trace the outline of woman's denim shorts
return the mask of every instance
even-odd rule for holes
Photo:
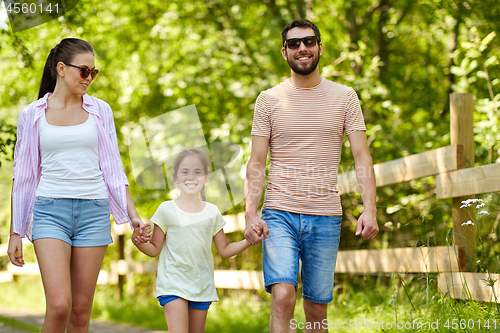
[[[316,303],[330,303],[333,298],[334,275],[339,244],[341,225],[341,216],[323,216],[299,214],[265,208],[262,213],[262,219],[267,223],[269,230],[269,239],[263,238],[263,269],[266,291],[271,292],[271,285],[278,283],[289,283],[298,288],[299,258],[301,262],[301,279],[303,287],[302,297]]]
[[[78,199],[58,198],[38,197],[35,200],[33,218],[33,226],[32,228],[33,240],[44,238],[49,238],[58,239],[76,247],[93,247],[107,245],[112,243],[109,204],[109,199]]]

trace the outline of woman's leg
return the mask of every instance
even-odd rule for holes
[[[34,247],[40,269],[46,300],[46,311],[44,323],[42,329],[42,333],[64,333],[70,316],[72,300],[71,293],[71,277],[70,273],[71,247],[68,243],[57,239],[49,238],[42,238],[34,241]]]
[[[107,246],[89,247],[72,247],[71,264],[72,308],[67,333],[78,333],[83,332],[87,333],[89,329],[91,311],[98,277],[106,251]]]
[[[188,301],[184,299],[180,298],[169,302],[164,305],[164,312],[168,327],[168,333],[189,333],[189,318]]]
[[[202,310],[189,307],[188,313],[189,317],[189,333],[203,333],[205,328],[206,321],[207,315],[208,310]]]

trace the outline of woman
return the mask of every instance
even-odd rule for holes
[[[80,39],[66,38],[52,49],[46,61],[39,92],[39,99],[23,109],[19,116],[14,161],[11,228],[9,240],[8,255],[13,265],[20,266],[24,264],[22,253],[22,238],[27,237],[33,242],[42,278],[46,299],[46,316],[41,332],[88,332],[93,299],[98,276],[108,244],[112,242],[110,230],[110,212],[118,224],[129,222],[133,226],[144,226],[131,199],[118,148],[115,128],[111,109],[106,102],[87,95],[87,89],[98,73],[94,63],[94,51],[90,44]]]

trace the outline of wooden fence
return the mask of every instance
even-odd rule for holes
[[[463,227],[461,224],[468,219],[467,213],[460,209],[461,201],[478,194],[500,191],[500,164],[491,164],[474,168],[474,153],[472,119],[473,107],[471,94],[450,94],[451,111],[451,145],[426,152],[374,165],[374,169],[377,187],[389,185],[429,176],[436,176],[436,198],[453,198],[454,246],[401,248],[378,250],[364,250],[338,251],[336,272],[341,273],[366,274],[377,273],[432,273],[438,275],[438,286],[441,291],[455,298],[496,301],[498,297],[500,275],[494,274],[489,277],[497,280],[493,288],[486,286],[484,274],[464,273],[473,266],[476,231],[474,226]],[[156,262],[133,262],[125,250],[125,235],[131,231],[127,226],[113,225],[114,240],[118,242],[120,260],[112,262],[110,271],[100,271],[98,284],[108,283],[123,286],[124,277],[131,278],[133,274],[152,273],[156,271]],[[214,273],[217,288],[238,289],[264,289],[262,271],[219,270]],[[9,264],[7,271],[0,272],[0,282],[12,281],[17,274],[39,274],[38,264],[28,263],[22,269]],[[341,193],[348,193],[358,190],[355,171],[339,174],[338,188]],[[245,229],[244,213],[224,217],[227,222],[226,233]],[[0,256],[6,255],[6,245],[0,245]],[[498,294],[493,295],[492,289]]]

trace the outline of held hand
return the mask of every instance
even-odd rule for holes
[[[146,241],[151,241],[152,239],[152,232],[151,225],[148,223],[146,223],[143,229],[142,233],[142,237],[146,239]]]
[[[131,239],[134,245],[137,245],[145,243],[152,240],[152,237],[151,226],[148,222],[146,225],[134,227],[133,234],[131,238]]]
[[[269,232],[268,228],[267,223],[260,218],[256,215],[251,215],[245,214],[246,221],[247,225],[244,236],[247,241],[252,245],[258,244],[262,241],[264,237],[269,238]]]
[[[252,224],[250,227],[256,232],[259,237],[262,235],[262,227],[259,225]]]
[[[144,224],[144,222],[138,217],[136,218],[131,220],[134,228],[140,228],[140,232],[139,235],[146,238],[146,242],[147,241],[151,240],[152,235],[151,226],[149,223]]]
[[[377,234],[378,234],[379,230],[378,224],[376,220],[376,212],[369,214],[365,211],[359,216],[357,223],[357,228],[355,234],[357,236],[362,236],[365,240],[369,240],[374,239]]]
[[[138,217],[137,218],[131,219],[132,225],[134,229],[138,227],[142,228],[140,229],[144,228],[145,225],[142,220]]]
[[[23,259],[22,246],[22,240],[19,234],[14,234],[10,236],[9,240],[7,253],[12,264],[16,266],[22,267],[25,263]]]
[[[139,227],[134,228],[133,233],[131,239],[132,243],[137,246],[138,244],[142,244],[143,243],[142,238],[143,238],[141,235],[144,229],[138,226]]]

